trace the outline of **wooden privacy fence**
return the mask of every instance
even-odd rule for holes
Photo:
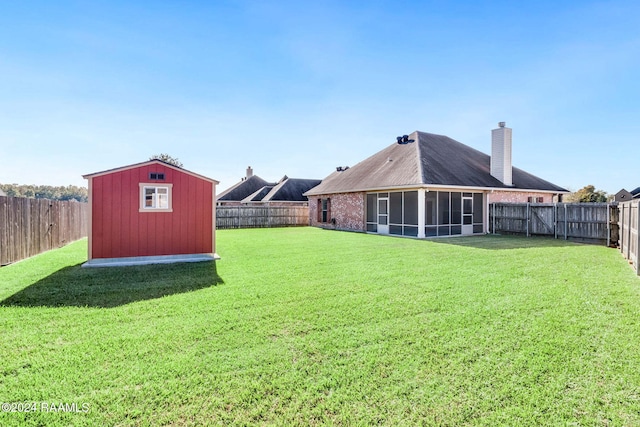
[[[272,207],[266,206],[255,206],[244,205],[240,206],[218,206],[216,209],[216,227],[219,229],[242,228],[286,227],[287,226],[305,226],[309,225],[309,210],[308,206],[276,206]]]
[[[88,228],[88,204],[71,201],[56,201],[44,199],[21,198],[15,197],[0,197],[0,267],[51,249],[57,248],[86,236]]]
[[[551,236],[558,239],[568,239],[604,243],[608,245],[615,245],[618,241],[618,211],[617,204],[597,203],[575,203],[541,204],[533,203],[492,203],[489,207],[489,226],[492,233],[504,233],[513,234]]]
[[[620,241],[620,250],[624,257],[632,263],[636,271],[636,274],[640,275],[639,249],[640,247],[640,217],[639,213],[640,209],[640,199],[627,202],[623,202],[618,205],[619,211]]]

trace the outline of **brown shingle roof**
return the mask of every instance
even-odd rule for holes
[[[333,173],[323,180],[321,184],[307,192],[306,196],[322,194],[375,190],[399,187],[435,185],[445,185],[469,187],[508,188],[527,190],[542,190],[556,192],[566,192],[567,190],[517,168],[513,168],[513,187],[506,186],[490,174],[490,156],[446,136],[416,131],[409,136],[414,142],[406,144],[394,143],[345,171]]]

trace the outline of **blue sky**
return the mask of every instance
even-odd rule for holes
[[[179,158],[188,169],[221,181],[221,190],[241,179],[248,164],[267,181],[284,176],[323,179],[339,165],[352,165],[392,143],[396,136],[419,130],[449,136],[488,154],[490,150],[490,131],[502,120],[513,129],[513,164],[572,191],[590,184],[611,193],[640,186],[640,168],[631,165],[640,157],[640,1],[493,2],[459,1],[294,1],[14,2],[0,1],[0,183],[86,185],[80,175],[143,161],[162,151]]]

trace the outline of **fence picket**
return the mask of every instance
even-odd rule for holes
[[[216,229],[243,228],[260,228],[275,227],[298,226],[305,226],[309,225],[309,206],[257,206],[245,205],[247,206],[220,206],[216,207]]]
[[[71,201],[56,201],[44,199],[36,199],[0,196],[0,266],[9,264],[45,251],[56,248],[83,237],[87,236],[88,214],[88,204]]]

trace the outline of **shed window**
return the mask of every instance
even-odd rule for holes
[[[165,178],[165,174],[163,173],[149,173],[149,179],[152,180],[164,180]]]
[[[140,211],[161,211],[168,212],[172,211],[172,185],[167,185],[159,186],[144,184],[140,184],[141,192],[141,200]]]

